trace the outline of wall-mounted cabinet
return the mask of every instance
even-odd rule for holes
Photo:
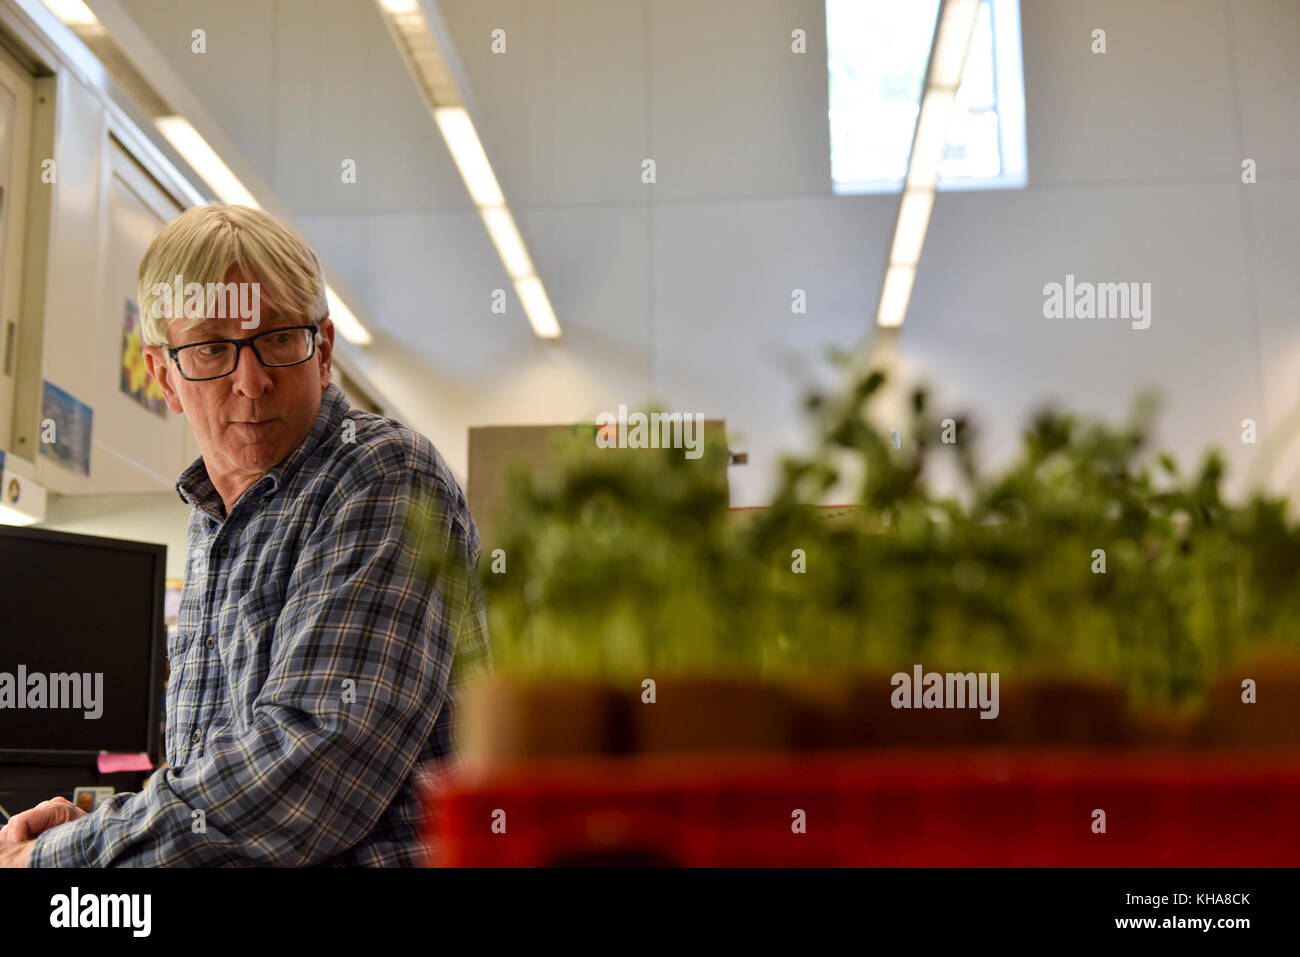
[[[141,257],[159,227],[181,211],[181,205],[129,152],[101,95],[67,70],[36,79],[27,185],[29,193],[21,320],[18,324],[9,451],[35,463],[37,482],[62,494],[116,494],[165,491],[198,452],[185,420],[169,411],[143,368],[135,277]]]
[[[32,113],[35,79],[16,57],[0,47],[0,449],[10,449],[17,358],[19,314],[23,275],[23,240],[25,235],[29,158],[32,136]]]

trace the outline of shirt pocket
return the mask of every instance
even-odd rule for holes
[[[219,653],[226,680],[232,722],[237,732],[244,733],[253,722],[253,707],[267,679],[275,627],[283,607],[283,583],[275,581],[251,592],[239,600],[232,630],[219,641]]]

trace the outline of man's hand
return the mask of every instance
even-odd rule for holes
[[[12,816],[7,825],[0,829],[0,841],[16,842],[29,842],[44,831],[82,817],[87,813],[62,796],[39,803],[36,807]],[[9,850],[0,846],[0,849]]]
[[[29,840],[19,843],[8,841],[0,842],[0,868],[28,868],[34,841]]]

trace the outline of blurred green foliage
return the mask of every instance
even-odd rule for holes
[[[768,509],[729,512],[725,479],[727,449],[716,435],[700,460],[687,460],[680,450],[601,450],[590,440],[558,447],[559,465],[543,474],[513,472],[503,539],[486,544],[481,569],[498,672],[634,679],[676,672],[782,677],[796,673],[892,673],[922,662],[926,668],[1107,681],[1124,687],[1133,703],[1193,703],[1218,671],[1253,652],[1296,648],[1300,530],[1286,519],[1285,501],[1258,497],[1233,505],[1221,498],[1222,459],[1210,451],[1195,472],[1184,476],[1170,456],[1148,450],[1155,403],[1141,400],[1128,423],[1118,428],[1053,411],[1039,412],[1027,429],[1010,465],[986,476],[976,467],[971,426],[957,418],[955,444],[941,443],[942,421],[929,413],[926,391],[912,393],[901,449],[867,415],[886,382],[881,371],[854,373],[840,396],[811,395],[806,402],[818,440],[810,456],[785,458],[776,492]],[[963,487],[947,497],[929,491],[925,474],[937,456],[951,456]],[[853,506],[830,518],[816,506],[844,474],[860,477]],[[490,549],[503,548],[507,571],[496,573]],[[1105,574],[1094,573],[1094,548],[1105,551]],[[793,572],[796,548],[805,555],[805,572]]]

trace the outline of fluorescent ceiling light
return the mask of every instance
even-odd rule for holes
[[[505,268],[512,280],[522,279],[534,273],[532,264],[517,228],[511,215],[505,207],[480,209],[480,214]]]
[[[330,317],[338,331],[346,340],[356,345],[369,345],[373,338],[333,289],[327,285],[326,292]]]
[[[504,198],[471,120],[463,107],[440,107],[434,111],[435,119],[476,206],[487,207],[504,205]]]
[[[908,188],[916,187],[925,188],[932,187],[937,183],[939,166],[945,151],[947,132],[955,96],[952,90],[929,90],[925,94],[909,163],[909,170],[906,184]]]
[[[890,265],[917,265],[926,235],[935,195],[933,188],[922,190],[907,190],[903,196],[890,257]]]
[[[516,292],[524,306],[527,316],[536,335],[542,338],[559,338],[560,329],[540,279],[535,274],[516,281],[514,285]]]
[[[91,10],[80,0],[44,0],[45,5],[61,22],[70,27],[88,27],[97,26],[99,22]]]
[[[906,312],[916,271],[915,266],[899,265],[889,267],[886,274],[877,320],[877,324],[882,327],[898,327],[902,325]]]
[[[442,48],[437,35],[424,19],[417,0],[376,0],[385,22],[439,130],[502,263],[524,305],[534,332],[541,338],[557,338],[561,332],[543,286],[466,107],[456,80],[455,50]]]
[[[184,117],[174,115],[155,118],[156,124],[167,140],[217,195],[225,203],[262,209],[252,195],[203,138]]]
[[[944,8],[932,57],[928,85],[933,88],[947,88],[956,90],[959,85],[969,46],[969,41],[981,0],[949,0]]]
[[[904,321],[934,201],[934,192],[946,144],[949,124],[979,6],[980,0],[944,0],[932,44],[927,80],[909,159],[908,171],[876,319],[879,327],[900,327]]]

